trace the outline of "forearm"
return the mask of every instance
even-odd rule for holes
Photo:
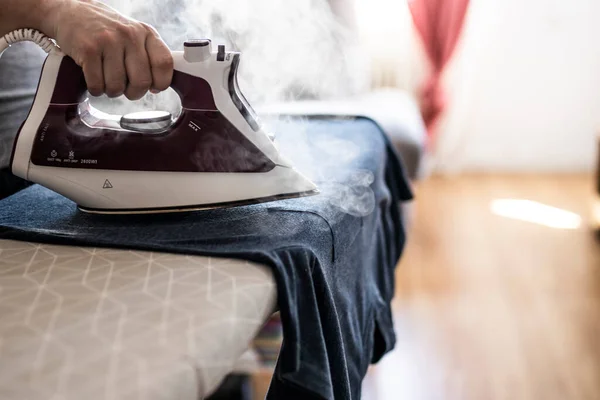
[[[16,29],[25,28],[35,29],[54,39],[63,53],[75,61],[83,70],[88,90],[92,96],[106,95],[113,97],[124,95],[131,100],[139,100],[148,90],[159,91],[166,90],[171,83],[173,70],[173,58],[171,52],[154,28],[123,15],[99,0],[0,0],[0,37]]]
[[[55,31],[55,27],[54,20],[58,9],[66,0],[0,0],[0,36],[21,28],[32,28],[40,31],[53,38]]]

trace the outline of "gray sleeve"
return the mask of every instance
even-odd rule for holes
[[[38,46],[32,43],[19,43],[6,50],[0,59],[0,169],[8,166],[15,135],[20,126],[27,116],[35,94],[45,54]]]

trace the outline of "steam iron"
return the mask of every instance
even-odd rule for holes
[[[152,111],[123,115],[112,115],[101,112],[90,105],[82,69],[46,37],[34,30],[19,30],[0,39],[0,53],[12,43],[24,40],[36,41],[48,54],[43,67],[37,92],[29,114],[18,132],[11,158],[12,171],[17,176],[44,186],[74,201],[83,212],[107,214],[157,213],[228,207],[318,194],[318,188],[280,155],[272,137],[262,129],[257,116],[240,91],[237,79],[240,53],[227,51],[221,44],[215,52],[210,39],[185,41],[183,51],[172,52],[175,66],[171,87],[180,96],[182,111],[177,117],[163,111]]]

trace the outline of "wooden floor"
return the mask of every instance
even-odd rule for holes
[[[595,240],[589,229],[592,197],[592,178],[588,176],[470,176],[457,178],[430,178],[416,189],[416,212],[407,247],[396,277],[397,291],[394,307],[398,343],[396,349],[369,372],[364,384],[364,400],[600,400],[600,241]],[[506,198],[531,200],[577,213],[583,220],[577,229],[559,229],[495,215],[491,210],[491,201]]]

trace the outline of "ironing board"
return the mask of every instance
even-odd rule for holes
[[[235,367],[237,361],[275,307],[276,289],[270,269],[258,264],[231,259],[94,248],[70,247],[0,240],[0,381],[0,398],[28,398],[19,390],[34,387],[40,395],[54,392],[53,388],[65,385],[60,373],[71,375],[77,370],[86,386],[69,388],[77,393],[76,398],[198,399],[209,395]],[[391,137],[395,137],[390,124],[370,112],[356,113],[357,109],[366,110],[359,103],[321,107],[322,112],[329,115],[366,114],[376,120]],[[306,102],[300,108],[303,115],[321,114],[317,108],[309,110]],[[399,133],[407,122],[400,115],[396,120]],[[51,290],[52,296],[38,296],[39,287]],[[419,140],[408,135],[408,140],[418,149]],[[406,149],[398,148],[405,162],[409,159]],[[44,329],[50,328],[61,335],[46,335]],[[21,371],[21,375],[22,385],[14,381]],[[296,105],[284,111],[291,114]]]
[[[0,240],[0,399],[60,399],[47,396],[66,383],[63,378],[68,372],[70,398],[88,399],[135,398],[151,400],[176,399],[200,399],[210,394],[235,367],[240,357],[275,307],[276,291],[271,271],[264,266],[232,259],[52,245]]]

